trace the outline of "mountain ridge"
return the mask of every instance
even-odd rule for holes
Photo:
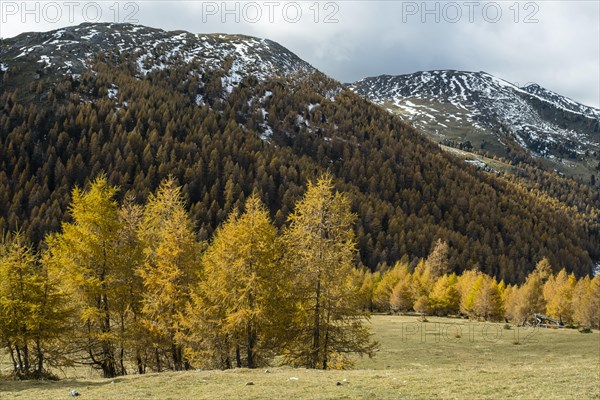
[[[195,34],[182,30],[170,31],[133,24],[95,23],[85,23],[79,25],[38,33],[23,33],[13,38],[3,39],[3,45],[6,50],[2,53],[4,71],[9,71],[20,64],[34,60],[41,65],[33,76],[35,80],[48,69],[61,70],[68,74],[78,75],[87,68],[86,63],[98,50],[119,55],[130,52],[135,58],[139,74],[144,75],[151,71],[166,68],[178,62],[199,63],[192,71],[201,73],[221,66],[221,60],[233,59],[229,76],[224,78],[231,87],[229,91],[245,77],[238,74],[238,70],[262,79],[274,71],[283,74],[315,71],[312,66],[276,42],[244,35],[206,34]]]
[[[362,79],[348,86],[351,90],[371,100],[412,123],[438,142],[445,140],[469,143],[481,150],[488,150],[493,155],[510,158],[511,147],[514,152],[523,151],[561,172],[587,179],[594,173],[600,156],[600,109],[584,105],[534,84],[521,87],[482,71],[476,72],[453,70],[434,70],[394,76],[384,75]],[[592,158],[589,153],[597,153]]]

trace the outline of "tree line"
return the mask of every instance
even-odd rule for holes
[[[243,367],[254,368],[268,364],[278,355],[289,365],[324,369],[349,367],[352,354],[372,356],[377,345],[371,339],[367,313],[358,304],[360,284],[356,270],[357,255],[354,230],[356,215],[351,212],[348,196],[334,190],[332,177],[326,175],[311,183],[291,214],[286,228],[279,232],[271,221],[267,208],[256,193],[246,199],[242,212],[232,212],[216,231],[210,241],[200,241],[186,206],[181,187],[171,178],[164,180],[142,206],[129,193],[120,205],[116,200],[117,188],[108,183],[106,176],[100,176],[83,189],[73,189],[68,221],[63,223],[60,231],[47,236],[40,251],[36,252],[20,231],[3,237],[0,247],[0,343],[10,357],[16,378],[49,377],[52,367],[81,364],[95,367],[106,377],[151,371]]]
[[[439,315],[461,315],[484,320],[523,323],[534,313],[545,313],[564,323],[600,327],[600,276],[578,278],[562,269],[555,273],[547,259],[542,259],[522,285],[509,285],[473,268],[458,275],[450,271],[448,242],[438,239],[428,257],[410,265],[402,262],[375,274],[360,264],[354,231],[357,219],[347,194],[335,190],[332,176],[324,175],[309,184],[304,195],[296,204],[285,227],[277,230],[260,196],[255,193],[246,199],[242,210],[232,212],[207,241],[198,239],[197,227],[190,217],[183,191],[173,178],[165,179],[143,205],[129,191],[120,203],[116,199],[118,190],[102,175],[83,188],[73,189],[68,221],[63,222],[60,231],[48,235],[37,251],[20,231],[4,235],[0,247],[0,342],[11,361],[16,378],[48,378],[54,368],[84,364],[100,370],[105,377],[152,371],[243,367],[254,368],[270,364],[278,356],[286,364],[311,368],[346,368],[352,365],[352,354],[372,356],[377,348],[367,323],[371,312],[410,312]]]
[[[520,325],[527,323],[532,316],[537,313],[550,316],[566,326],[585,326],[600,329],[600,275],[577,278],[573,273],[569,273],[563,268],[558,271],[554,270],[547,258],[540,260],[522,284],[508,284],[476,269],[465,270],[460,274],[451,273],[448,267],[448,243],[438,240],[427,258],[422,260],[411,269],[407,263],[397,263],[383,272],[364,273],[361,291],[363,308],[384,312],[416,312],[428,315],[461,315],[476,319],[488,321],[505,321]]]

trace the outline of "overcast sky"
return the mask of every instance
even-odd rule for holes
[[[596,0],[584,1],[455,1],[328,1],[245,1],[224,3],[220,1],[169,1],[150,0],[135,2],[95,1],[29,1],[24,8],[22,1],[0,0],[1,11],[0,36],[8,38],[27,31],[45,31],[86,21],[120,22],[128,21],[169,30],[185,30],[196,33],[241,33],[275,40],[322,71],[343,82],[352,82],[365,77],[386,74],[393,75],[433,69],[451,69],[487,72],[519,85],[533,82],[578,101],[600,108],[600,2]]]

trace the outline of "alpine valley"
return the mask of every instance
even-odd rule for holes
[[[141,203],[169,175],[181,183],[200,240],[209,240],[217,226],[255,191],[268,206],[277,228],[284,229],[294,204],[305,191],[307,181],[329,170],[338,189],[348,193],[358,220],[356,231],[360,261],[372,271],[402,259],[413,263],[427,256],[438,238],[448,242],[450,265],[455,272],[475,268],[509,282],[522,282],[539,260],[546,256],[557,271],[563,267],[579,276],[591,273],[600,256],[600,195],[588,182],[599,162],[600,112],[533,85],[521,88],[484,73],[437,71],[403,76],[368,78],[347,87],[325,75],[277,43],[245,36],[175,32],[125,24],[85,24],[44,33],[28,33],[2,40],[0,51],[0,231],[22,229],[35,244],[41,244],[46,234],[60,230],[74,185],[82,186],[103,172],[120,189],[119,200],[134,192]]]

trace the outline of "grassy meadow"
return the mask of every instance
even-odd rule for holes
[[[500,324],[485,323],[443,318],[429,318],[428,322],[422,324],[416,317],[375,315],[371,321],[376,339],[381,344],[377,356],[372,359],[357,359],[354,370],[324,371],[275,367],[255,370],[239,369],[224,371],[196,371],[126,376],[107,380],[99,378],[96,372],[81,369],[64,371],[59,382],[44,382],[0,380],[0,399],[68,399],[70,390],[78,390],[82,399],[373,399],[423,399],[438,398],[459,399],[512,398],[535,399],[600,399],[600,333],[583,334],[571,329],[529,329],[513,327],[508,331]],[[4,359],[3,368],[9,367]]]

